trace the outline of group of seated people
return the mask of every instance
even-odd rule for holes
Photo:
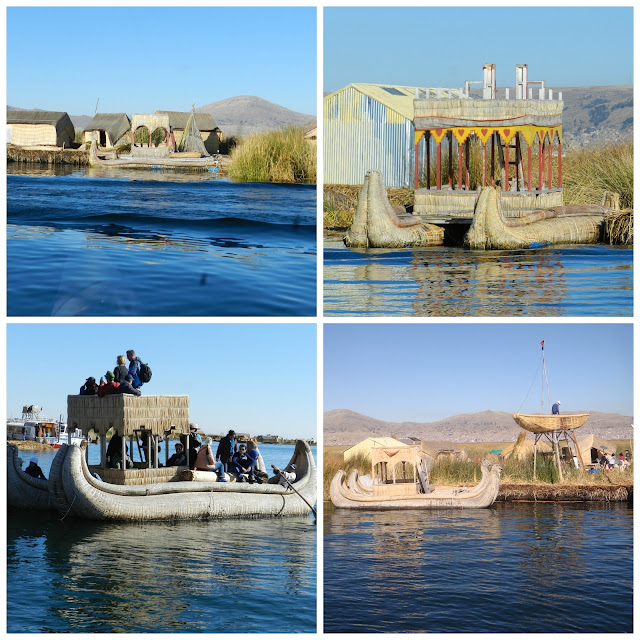
[[[175,452],[167,461],[167,466],[189,466],[191,470],[212,472],[216,473],[218,482],[227,482],[229,478],[227,474],[231,472],[237,477],[236,481],[261,484],[268,480],[268,474],[257,467],[260,454],[255,441],[249,441],[249,446],[237,442],[235,433],[232,429],[220,441],[214,457],[212,447],[213,440],[209,436],[202,442],[196,423],[191,423],[189,435],[183,434],[175,445]],[[106,454],[108,467],[119,469],[123,468],[122,441],[116,430],[109,443]],[[284,470],[280,470],[275,465],[271,465],[279,483],[285,486],[296,481],[296,464],[289,464]],[[134,466],[128,455],[128,449],[125,444],[125,464],[127,469]],[[156,451],[151,450],[152,464],[160,450]],[[143,435],[142,451],[146,452],[147,444]],[[187,447],[189,452],[187,460]]]
[[[625,471],[631,462],[631,454],[629,450],[626,450],[624,454],[621,452],[617,458],[614,453],[607,455],[604,451],[599,461],[601,468],[606,471],[613,470]]]
[[[94,377],[88,377],[80,389],[79,395],[96,395],[100,397],[113,394],[129,394],[139,396],[141,395],[140,387],[144,384],[139,379],[140,364],[141,362],[133,350],[127,350],[127,357],[129,360],[129,367],[125,365],[126,360],[124,355],[117,356],[117,367],[112,371],[107,371],[98,384]]]

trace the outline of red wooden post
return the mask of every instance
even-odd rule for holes
[[[531,192],[531,180],[532,151],[531,144],[528,144],[528,148],[527,173],[527,190]]]
[[[470,188],[469,158],[470,144],[470,137],[465,142],[465,187],[468,192]]]
[[[504,161],[505,179],[504,190],[507,191],[509,190],[509,144],[505,142],[504,157]]]
[[[495,188],[495,131],[491,136],[491,186]]]
[[[482,186],[485,187],[486,185],[486,163],[487,159],[486,144],[485,142],[482,143],[483,149],[482,171]]]
[[[548,145],[548,189],[552,189],[552,141],[550,138]]]
[[[441,140],[437,144],[436,172],[436,186],[437,190],[441,190]]]
[[[448,139],[448,157],[449,165],[448,176],[448,180],[449,188],[453,191],[453,173],[452,154],[453,136],[453,132],[449,132],[447,135]]]
[[[430,189],[430,131],[428,129],[425,133],[426,157],[426,187],[429,191]]]
[[[543,174],[544,158],[543,145],[539,136],[538,155],[538,169],[539,173],[538,186],[538,190],[541,191],[542,189]]]
[[[416,140],[414,150],[414,161],[415,165],[414,170],[414,188],[417,190],[419,187],[419,141]]]
[[[562,145],[560,140],[559,138],[558,147],[558,179],[557,177],[558,183],[558,188],[562,188]]]
[[[458,189],[462,191],[462,179],[463,157],[463,147],[460,142],[458,145]]]
[[[515,134],[516,142],[515,177],[516,177],[516,191],[520,191],[521,186],[523,186],[519,184],[519,174],[521,159],[521,154],[519,134],[517,133]]]

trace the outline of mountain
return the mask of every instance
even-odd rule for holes
[[[515,441],[521,430],[512,418],[512,413],[488,410],[476,413],[461,414],[433,422],[391,422],[380,420],[346,409],[338,409],[324,412],[324,444],[327,446],[355,444],[369,436],[388,436],[393,435],[402,438],[412,437],[427,440],[444,440],[461,443],[482,442],[506,442]],[[622,439],[633,438],[632,417],[619,414],[589,411],[590,416],[587,422],[578,433],[595,434],[607,439]],[[575,412],[587,412],[581,410]]]
[[[315,120],[314,116],[296,112],[258,97],[245,95],[232,97],[200,107],[196,111],[202,113],[208,113],[213,117],[225,136],[245,136],[253,133],[279,129],[288,125],[303,126]]]

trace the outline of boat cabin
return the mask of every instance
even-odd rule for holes
[[[515,87],[501,89],[499,96],[496,81],[496,66],[487,63],[483,68],[483,81],[466,81],[465,90],[456,97],[444,94],[416,96],[414,100],[415,148],[414,214],[421,215],[424,221],[442,223],[451,222],[468,223],[472,217],[477,189],[484,186],[500,184],[503,191],[502,206],[505,217],[519,217],[536,209],[555,207],[563,205],[562,188],[562,93],[556,95],[541,81],[529,80],[527,64],[516,65]],[[417,158],[426,153],[425,174],[420,176]],[[473,96],[469,87],[473,84],[482,85],[482,97]]]
[[[90,470],[97,473],[102,480],[115,484],[145,484],[178,480],[181,471],[189,467],[174,467],[160,466],[158,451],[159,440],[184,433],[189,439],[189,397],[185,395],[172,396],[166,395],[136,396],[125,394],[116,394],[103,397],[72,395],[67,398],[68,429],[79,429],[88,436],[89,441],[98,441],[100,445],[100,465],[89,465]],[[110,468],[107,463],[107,442],[114,437],[122,438],[122,450],[126,449],[133,466],[125,469]],[[168,447],[164,454],[168,459]]]
[[[423,468],[422,461],[422,453],[419,445],[408,445],[397,447],[372,447],[371,452],[373,487],[373,495],[377,497],[412,496],[425,492],[426,480],[426,473]]]

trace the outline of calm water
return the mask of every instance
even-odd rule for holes
[[[632,632],[633,546],[632,509],[626,504],[603,504],[503,503],[488,509],[361,513],[325,508],[324,543],[324,632],[428,632],[493,633]]]
[[[28,170],[19,168],[24,174],[7,176],[7,268],[8,314],[14,316],[190,316],[220,315],[315,316],[316,288],[316,185],[286,185],[233,183],[210,174],[119,170]]]
[[[227,633],[314,632],[316,628],[316,527],[312,516],[264,520],[131,523],[98,523],[67,519],[54,515],[11,511],[7,519],[7,632],[167,632],[223,632]],[[283,464],[289,460],[293,446],[262,445],[261,449],[266,463]],[[39,460],[46,474],[53,455],[38,453]],[[32,452],[22,452],[21,457],[28,460]],[[91,457],[98,447],[91,445]]]
[[[346,248],[340,240],[324,240],[324,314],[329,315],[473,316],[632,316],[632,249],[602,245],[557,246],[531,250],[475,252],[451,247],[434,247],[419,249],[383,249],[351,250]]]

